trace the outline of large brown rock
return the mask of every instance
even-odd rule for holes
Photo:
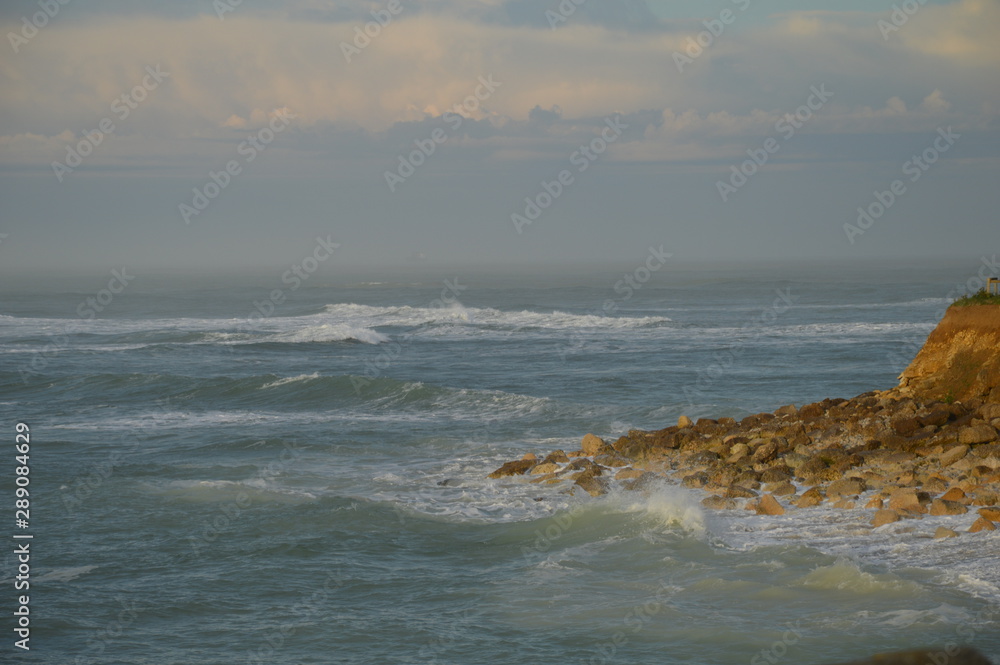
[[[599,454],[606,444],[603,439],[593,434],[589,433],[583,437],[581,449],[586,456],[593,456]]]
[[[969,530],[970,533],[976,533],[982,531],[995,531],[996,527],[993,522],[983,517],[979,517],[971,526]]]
[[[890,509],[880,509],[874,515],[871,523],[875,527],[883,526],[883,525],[899,521],[900,517],[897,511]]]
[[[796,503],[797,507],[802,508],[813,507],[819,505],[823,502],[824,497],[818,488],[813,487],[802,494]]]
[[[962,444],[974,445],[992,442],[998,438],[998,432],[991,425],[983,424],[966,427],[960,430],[959,435],[959,442]]]
[[[911,488],[900,488],[891,493],[888,508],[894,510],[904,510],[912,512],[922,513],[927,512],[923,505],[930,502],[930,496],[925,492],[920,492]]]
[[[837,497],[856,496],[864,492],[867,488],[863,480],[851,478],[849,479],[843,479],[832,482],[827,488],[826,492],[828,497]]]
[[[702,505],[708,508],[716,510],[728,510],[735,509],[738,505],[735,499],[718,496],[709,496],[701,500]]]
[[[969,512],[965,505],[954,501],[949,501],[941,499],[936,499],[931,503],[930,510],[930,515],[934,516],[949,515],[961,515]]]
[[[970,449],[968,445],[963,444],[961,445],[955,446],[943,453],[940,458],[940,464],[943,468],[949,466],[964,458],[968,453]]]
[[[537,462],[534,460],[517,460],[515,461],[507,462],[498,469],[488,475],[488,477],[493,479],[525,474],[528,470],[535,466]]]
[[[765,494],[758,502],[756,510],[757,514],[762,515],[783,515],[786,511],[772,494]]]
[[[979,515],[989,520],[994,521],[1000,521],[1000,508],[989,507],[981,508],[977,511]]]

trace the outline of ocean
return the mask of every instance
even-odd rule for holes
[[[573,451],[588,431],[612,441],[632,428],[656,429],[675,424],[679,415],[740,418],[761,411],[892,387],[948,305],[985,265],[981,261],[704,266],[638,253],[634,265],[582,265],[543,269],[437,268],[415,264],[384,270],[327,266],[295,282],[279,270],[228,276],[109,274],[70,281],[9,280],[0,287],[0,396],[9,446],[3,481],[14,535],[15,423],[30,427],[30,591],[14,591],[19,563],[11,536],[0,563],[6,662],[83,664],[404,663],[829,664],[901,648],[968,644],[1000,659],[1000,532],[967,534],[970,515],[907,520],[872,530],[870,510],[805,509],[774,517],[702,509],[700,492],[666,482],[643,493],[615,489],[598,499],[524,478],[486,479],[501,464],[530,452]],[[30,651],[16,648],[13,613],[20,593],[30,593]],[[933,540],[939,524],[964,532],[957,539]]]

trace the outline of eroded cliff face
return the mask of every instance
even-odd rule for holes
[[[992,305],[951,306],[915,358],[901,375],[899,386],[891,391],[903,397],[912,397],[919,400],[962,401],[977,398],[992,402],[1000,402],[1000,306]]]

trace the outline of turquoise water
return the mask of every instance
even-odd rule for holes
[[[30,424],[32,439],[32,649],[23,662],[114,663],[825,663],[896,648],[964,642],[1000,658],[1000,538],[994,532],[935,542],[930,536],[939,524],[967,530],[968,516],[927,518],[870,530],[870,511],[808,510],[772,517],[702,511],[699,494],[665,483],[644,493],[614,491],[606,497],[570,496],[563,486],[484,478],[501,463],[524,454],[576,449],[587,431],[613,439],[632,427],[660,428],[685,415],[734,416],[889,387],[936,322],[956,285],[974,276],[980,264],[974,261],[930,266],[788,266],[711,270],[669,265],[630,292],[614,286],[632,267],[504,274],[423,268],[393,274],[332,269],[291,293],[265,317],[247,318],[281,282],[278,273],[209,281],[140,275],[92,321],[77,316],[78,304],[93,293],[74,283],[5,284],[0,295],[0,401],[11,443],[17,420]],[[7,553],[0,572],[12,606],[16,560]]]

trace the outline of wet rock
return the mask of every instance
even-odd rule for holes
[[[824,497],[818,488],[813,487],[802,494],[796,503],[797,507],[802,508],[813,507],[819,505],[824,501]]]
[[[796,490],[795,486],[791,483],[786,481],[784,482],[777,482],[768,484],[765,489],[776,496],[787,496],[795,494]]]
[[[977,533],[981,531],[995,531],[996,527],[993,522],[983,517],[979,517],[971,526],[969,529],[969,533]]]
[[[930,506],[930,515],[934,516],[949,515],[961,515],[969,512],[965,505],[954,501],[949,501],[942,499],[934,499]]]
[[[569,457],[561,450],[555,450],[543,459],[543,463],[547,463],[566,464],[570,462]]]
[[[521,459],[524,461],[533,461],[537,460],[537,456],[533,453],[529,452],[524,455]]]
[[[619,471],[615,474],[615,479],[620,480],[629,480],[642,477],[647,472],[640,469],[630,468],[626,468]]]
[[[757,515],[783,515],[786,511],[772,494],[765,494],[758,502],[756,509]]]
[[[984,518],[995,522],[1000,521],[1000,508],[984,507],[985,508],[980,508],[977,512],[980,516]]]
[[[720,510],[729,510],[737,508],[738,503],[735,499],[718,496],[710,496],[702,499],[701,504],[709,509]]]
[[[601,454],[594,457],[594,462],[602,466],[616,468],[624,467],[629,465],[629,461],[615,454]]]
[[[888,508],[894,510],[905,510],[920,513],[927,512],[923,505],[930,502],[929,494],[910,488],[902,488],[895,490],[891,493]]]
[[[597,477],[586,471],[583,475],[576,479],[575,484],[585,490],[592,496],[596,497],[607,493],[607,483],[606,479]]]
[[[839,497],[856,496],[867,490],[867,488],[863,480],[852,478],[847,479],[843,479],[832,482],[827,488],[827,497]]]
[[[923,481],[923,487],[926,491],[934,493],[944,492],[947,488],[947,482],[940,478],[933,477]]]
[[[804,420],[812,420],[823,417],[826,413],[826,407],[821,403],[813,403],[803,406],[799,411],[799,416]]]
[[[777,457],[779,450],[779,445],[775,440],[771,439],[766,441],[755,447],[753,446],[753,442],[750,443],[754,450],[751,456],[752,463],[767,463],[772,461]]]
[[[683,486],[691,488],[703,488],[709,481],[708,475],[704,472],[697,472],[683,477],[682,482]]]
[[[889,509],[880,509],[875,514],[871,522],[874,527],[879,527],[887,524],[896,522],[900,520],[900,516],[895,510]]]
[[[678,418],[677,427],[682,429],[689,428],[693,427],[693,423],[691,419],[686,415],[682,415]]]
[[[586,456],[592,456],[598,454],[605,445],[607,445],[604,440],[590,433],[589,433],[583,437],[581,449]]]
[[[774,411],[774,415],[779,417],[783,416],[792,417],[798,415],[798,409],[794,404],[790,404],[779,408]]]
[[[872,497],[866,505],[866,508],[882,509],[884,505],[883,499],[879,497]]]
[[[538,475],[554,473],[560,469],[560,465],[553,463],[541,463],[533,467],[530,471],[530,475]]]
[[[774,466],[761,473],[760,481],[766,483],[775,483],[790,480],[794,475],[792,471],[789,467],[782,465]]]
[[[965,502],[969,500],[965,492],[959,487],[953,487],[943,494],[940,499],[948,501],[961,502]]]
[[[959,534],[951,529],[939,525],[934,534],[934,539],[941,539],[957,537]]]
[[[523,475],[536,464],[536,460],[516,460],[518,461],[507,462],[486,477],[494,479],[517,475]]]
[[[757,492],[741,486],[733,484],[726,489],[725,497],[730,498],[754,498],[758,496]]]

